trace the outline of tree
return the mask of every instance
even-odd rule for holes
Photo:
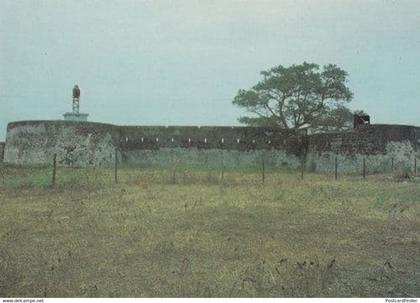
[[[321,68],[316,64],[303,62],[303,64],[284,67],[280,65],[267,71],[262,71],[263,80],[248,90],[239,90],[232,103],[243,108],[254,115],[238,118],[241,123],[254,126],[276,126],[287,129],[295,129],[308,128],[312,130],[340,130],[350,127],[353,119],[353,113],[344,105],[352,100],[353,94],[346,85],[348,73],[332,63]]]

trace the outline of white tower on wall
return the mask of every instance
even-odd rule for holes
[[[73,87],[72,94],[72,112],[68,112],[63,115],[64,116],[64,120],[71,121],[87,121],[88,114],[86,113],[80,113],[79,108],[80,110],[80,103],[79,105],[80,97],[80,89],[77,84]]]

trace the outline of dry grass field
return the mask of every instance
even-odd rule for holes
[[[336,182],[332,176],[306,173],[302,181],[299,172],[268,170],[264,185],[258,169],[226,170],[222,181],[220,171],[214,169],[141,167],[120,169],[118,184],[114,184],[113,171],[104,169],[58,169],[56,186],[50,186],[51,169],[0,166],[0,297],[303,297],[420,297],[420,183],[416,181],[397,182],[384,175],[368,176],[365,181],[359,176],[340,176]]]

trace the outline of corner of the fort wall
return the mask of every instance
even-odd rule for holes
[[[52,163],[54,154],[57,154],[57,164],[65,166],[99,166],[111,163],[115,154],[116,139],[117,135],[112,125],[84,122],[60,121],[23,121],[9,124],[7,129],[6,144],[4,154],[4,161],[8,163],[19,164],[43,165]]]
[[[4,156],[5,142],[0,142],[0,163],[3,162]]]
[[[391,171],[392,168],[397,169],[404,169],[412,167],[415,159],[420,157],[420,128],[418,127],[399,125],[371,125],[359,129],[336,133],[326,133],[313,135],[309,137],[307,160],[307,165],[320,172],[332,172],[335,168],[335,162],[337,158],[337,168],[339,172],[348,173],[361,173],[363,168],[363,160],[365,163],[365,168],[367,173],[374,173]]]

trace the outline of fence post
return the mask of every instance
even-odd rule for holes
[[[224,161],[223,156],[224,151],[222,148],[221,153],[221,182],[225,181],[224,180],[224,163],[223,159]]]
[[[115,148],[115,157],[114,174],[114,178],[116,185],[118,182],[118,150],[119,149]]]
[[[262,160],[262,182],[264,185],[265,181],[265,157],[263,153]]]
[[[363,158],[363,179],[367,178],[366,177],[366,167],[365,158]]]
[[[394,159],[392,156],[391,161],[391,170],[393,173],[394,169]]]
[[[52,181],[52,185],[54,186],[56,182],[56,156],[58,155],[54,154],[53,159],[53,168]]]
[[[174,168],[173,166],[172,177],[172,183],[175,184],[176,184],[176,172],[178,163],[175,163]]]
[[[305,162],[305,158],[303,157],[302,156],[301,167],[301,179],[305,178],[304,177]]]
[[[415,156],[414,158],[414,174],[416,177],[417,173],[417,160]]]
[[[337,180],[338,176],[338,160],[336,156],[335,158],[335,180]]]

